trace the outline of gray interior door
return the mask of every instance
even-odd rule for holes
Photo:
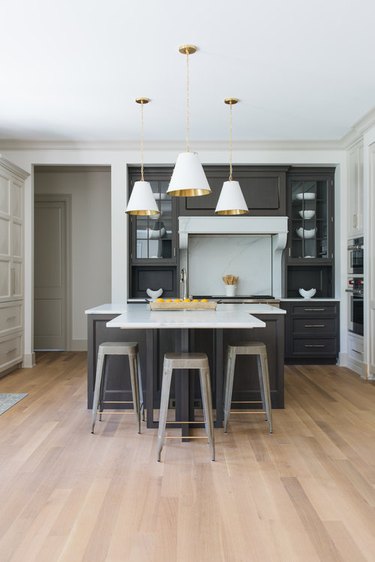
[[[67,343],[66,309],[67,303],[67,235],[67,216],[66,202],[62,200],[40,200],[36,197],[35,204],[35,239],[34,286],[34,349],[39,350],[67,350]]]

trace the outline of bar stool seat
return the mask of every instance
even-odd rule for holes
[[[105,342],[99,345],[98,352],[96,375],[92,414],[92,426],[91,433],[94,433],[97,415],[99,408],[100,420],[101,420],[104,404],[132,403],[138,424],[138,433],[141,433],[141,413],[144,409],[141,372],[140,365],[138,346],[137,342]],[[105,375],[106,357],[113,355],[120,355],[127,356],[129,360],[129,366],[132,395],[132,401],[107,401],[103,399],[106,391],[107,376]]]
[[[237,355],[253,355],[257,357],[258,373],[262,401],[242,401],[243,404],[258,403],[262,404],[262,410],[253,410],[249,411],[243,410],[238,410],[238,413],[264,413],[269,426],[269,432],[272,433],[272,412],[270,392],[268,364],[267,352],[266,345],[261,342],[241,342],[234,345],[229,345],[227,349],[227,361],[224,400],[224,431],[226,432],[231,411],[233,387],[236,359]]]
[[[173,370],[199,370],[204,419],[206,432],[212,455],[212,460],[215,461],[215,452],[212,405],[210,375],[208,359],[206,353],[166,353],[164,356],[161,397],[158,432],[158,460],[160,463],[162,450],[165,443],[167,418],[172,374]]]

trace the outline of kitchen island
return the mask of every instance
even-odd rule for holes
[[[272,404],[274,408],[284,408],[284,319],[285,311],[265,304],[232,304],[218,305],[216,310],[188,311],[150,311],[146,303],[134,303],[125,305],[103,305],[87,310],[88,326],[88,407],[91,408],[95,378],[95,370],[98,346],[105,341],[137,341],[139,345],[143,383],[146,390],[147,426],[154,427],[153,410],[159,408],[163,357],[166,351],[194,351],[208,353],[212,380],[213,402],[216,413],[215,425],[221,427],[223,418],[224,353],[227,345],[246,340],[264,342],[267,346],[269,366]],[[233,396],[233,401],[260,400],[256,362],[255,357],[239,357]],[[177,377],[183,382],[176,384],[172,403],[176,405],[176,421],[194,420],[194,407],[200,406],[199,385],[194,385],[194,377]],[[120,357],[111,357],[109,386],[112,400],[130,400],[130,388],[125,382],[129,378],[122,375],[127,368],[126,361]]]

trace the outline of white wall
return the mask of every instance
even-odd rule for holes
[[[92,171],[79,168],[78,173],[70,168],[64,169],[60,168],[56,171],[45,171],[39,167],[34,177],[35,194],[70,194],[72,199],[71,265],[72,277],[71,295],[72,293],[71,312],[72,324],[71,328],[72,342],[72,349],[80,349],[87,338],[86,320],[84,311],[100,302],[110,302],[111,298],[111,199],[110,168]]]
[[[25,349],[26,365],[33,351],[33,207],[34,189],[33,166],[37,164],[54,165],[107,165],[111,167],[111,251],[112,259],[111,302],[123,302],[127,299],[128,287],[127,271],[128,265],[127,242],[127,217],[124,211],[127,199],[127,165],[139,164],[139,151],[137,147],[109,145],[100,147],[85,144],[81,146],[42,144],[36,144],[30,147],[14,147],[10,149],[2,146],[4,156],[31,174],[26,183],[25,196],[25,250],[27,258],[25,262]],[[335,223],[336,237],[336,296],[340,297],[345,288],[345,273],[344,268],[346,253],[346,221],[341,220],[341,202],[346,199],[346,154],[344,149],[334,148],[305,143],[275,143],[271,146],[250,144],[234,146],[235,164],[278,164],[307,166],[312,165],[338,166],[336,177],[336,203],[337,219]],[[170,165],[174,163],[179,150],[179,146],[159,143],[145,146],[145,165]],[[193,149],[198,151],[202,162],[208,164],[227,164],[227,147],[202,143],[194,145]],[[346,340],[342,339],[341,345],[346,346]]]

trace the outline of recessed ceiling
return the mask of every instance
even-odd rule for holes
[[[238,97],[242,102],[233,108],[233,136],[237,141],[266,140],[338,140],[375,105],[374,34],[375,6],[374,0],[315,0],[309,3],[298,0],[267,0],[260,2],[245,0],[191,0],[187,4],[172,0],[129,2],[122,0],[66,0],[58,3],[45,0],[7,0],[2,5],[0,44],[2,54],[0,100],[0,139],[91,141],[132,141],[140,139],[140,110],[133,100],[140,96],[151,97],[152,103],[145,107],[145,139],[151,141],[183,141],[185,125],[185,78],[186,60],[178,51],[178,46],[185,43],[197,44],[200,50],[190,58],[191,106],[191,140],[225,141],[228,137],[228,108],[222,101],[228,96]]]

